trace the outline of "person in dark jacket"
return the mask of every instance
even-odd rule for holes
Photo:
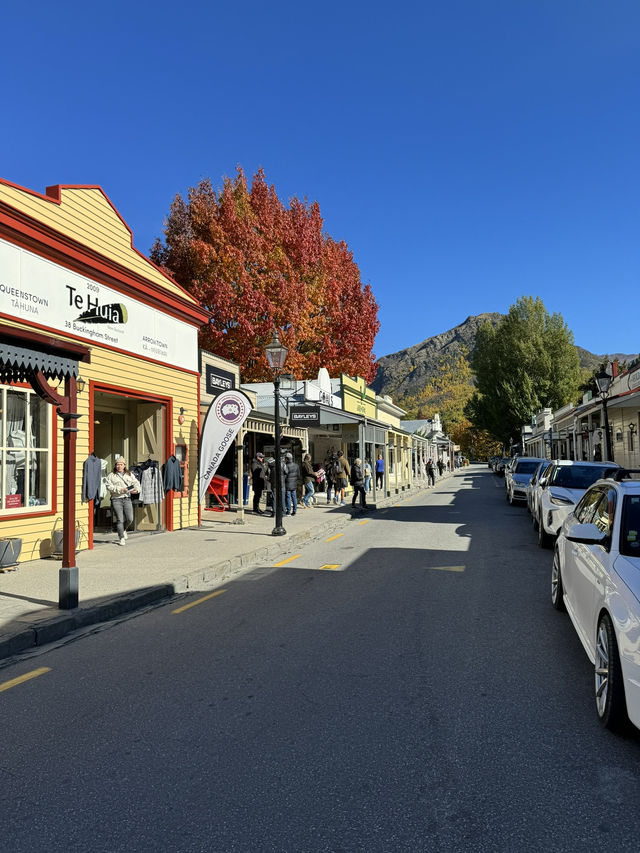
[[[435,469],[433,461],[430,457],[426,462],[426,467],[429,485],[434,486],[435,484]]]
[[[317,480],[317,476],[313,469],[310,454],[306,453],[303,458],[303,468],[302,472],[304,485],[304,496],[301,504],[308,508],[315,502],[314,495],[314,485]]]
[[[297,509],[297,487],[300,470],[298,464],[293,461],[293,455],[288,451],[285,455],[285,485],[286,507],[286,515],[295,516]]]
[[[259,507],[260,501],[265,484],[267,474],[264,460],[264,456],[261,452],[257,452],[252,464],[253,509],[253,512],[257,514],[263,514]]]
[[[438,458],[437,465],[438,472],[440,477],[442,477],[445,466],[443,461],[442,458]]]
[[[364,488],[364,475],[361,458],[357,458],[351,467],[350,474],[350,481],[353,488],[352,508],[355,508],[358,495],[360,496],[360,507],[363,511],[367,509],[365,489]]]

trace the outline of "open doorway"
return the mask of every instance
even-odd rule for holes
[[[134,500],[134,532],[154,532],[166,529],[164,493],[161,486],[161,473],[166,454],[166,403],[104,391],[95,390],[93,397],[93,452],[102,462],[103,477],[113,470],[116,457],[123,456],[132,471],[145,486],[140,496]],[[95,532],[109,533],[114,529],[109,494],[105,493],[94,510],[93,527]]]

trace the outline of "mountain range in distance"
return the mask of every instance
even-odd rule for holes
[[[379,359],[377,373],[370,387],[380,395],[388,395],[394,398],[400,398],[418,393],[428,382],[443,358],[455,358],[463,352],[470,356],[475,348],[478,329],[485,321],[497,326],[505,315],[498,313],[484,313],[476,316],[470,316],[462,323],[447,331],[429,338],[417,344]],[[576,346],[581,367],[591,370],[595,369],[607,358],[611,361],[618,360],[622,362],[635,360],[638,354],[631,355],[618,353],[603,355],[594,354],[581,347]]]

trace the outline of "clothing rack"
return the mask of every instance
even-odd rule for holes
[[[129,470],[135,475],[137,479],[141,482],[141,478],[142,472],[151,468],[155,468],[157,472],[157,477],[160,478],[160,466],[158,461],[149,457],[141,462],[137,462],[129,466]],[[154,533],[163,532],[162,521],[162,489],[160,485],[159,495],[161,495],[160,500],[155,503],[157,510],[157,525]],[[136,506],[149,506],[154,505],[142,503],[138,498]]]

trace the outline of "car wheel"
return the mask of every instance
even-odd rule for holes
[[[550,548],[552,543],[552,538],[546,531],[542,519],[541,513],[538,520],[538,544],[540,548]]]
[[[563,597],[563,587],[558,550],[556,547],[554,554],[551,578],[551,597],[552,605],[556,610],[562,612],[566,610]]]
[[[595,665],[595,693],[596,707],[599,719],[602,725],[613,730],[623,729],[628,721],[622,671],[619,656],[617,643],[610,617],[605,612],[598,623],[596,642]]]

